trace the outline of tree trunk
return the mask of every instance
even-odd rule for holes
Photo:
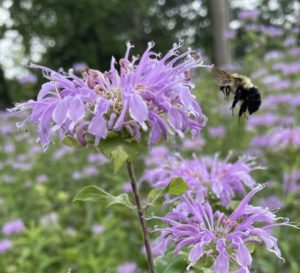
[[[228,42],[225,36],[226,31],[228,31],[229,25],[229,5],[227,0],[211,0],[212,15],[212,19],[213,53],[213,60],[216,66],[220,66],[225,65],[231,63],[231,54]]]
[[[9,94],[8,86],[6,82],[5,75],[4,77],[4,72],[1,66],[0,67],[0,110],[6,109],[7,107],[11,106],[11,100]]]

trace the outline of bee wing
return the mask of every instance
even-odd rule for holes
[[[213,77],[217,85],[222,86],[230,86],[230,87],[235,85],[237,79],[232,75],[226,72],[215,67],[213,67],[211,71]]]

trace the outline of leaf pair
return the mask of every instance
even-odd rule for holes
[[[121,205],[131,209],[135,209],[136,208],[130,201],[128,194],[125,193],[115,196],[107,192],[101,188],[93,185],[82,188],[74,198],[73,201],[93,202],[110,207],[114,205]],[[160,206],[163,202],[163,198],[165,194],[176,195],[178,196],[183,194],[188,190],[188,186],[185,180],[181,177],[174,177],[170,182],[166,188],[162,189],[154,189],[149,193],[148,198],[149,205],[154,206]]]
[[[181,177],[176,177],[172,179],[171,180],[167,186],[163,189],[155,189],[151,191],[148,195],[148,201],[149,205],[154,206],[161,206],[164,200],[164,195],[167,194],[179,196],[185,193],[188,189],[188,185],[186,181]]]
[[[110,132],[106,139],[101,139],[98,148],[107,158],[111,159],[114,165],[114,174],[116,174],[127,160],[132,160],[138,157],[142,153],[147,150],[148,146],[143,139],[139,143],[133,138],[128,138],[128,136],[123,136],[122,133],[118,134],[114,132]],[[70,147],[81,148],[82,146],[78,141],[78,140],[73,137],[69,135],[64,138],[61,142],[63,144]]]
[[[96,186],[91,185],[83,188],[82,188],[74,198],[73,201],[95,202],[96,203],[104,205],[107,207],[110,207],[114,205],[122,205],[127,207],[131,209],[135,209],[135,207],[130,201],[128,194],[125,193],[115,196],[107,192],[101,188]]]

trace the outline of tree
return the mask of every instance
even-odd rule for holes
[[[212,17],[213,21],[212,20],[213,43],[213,47],[214,51],[213,53],[214,63],[218,66],[229,64],[231,60],[229,45],[225,34],[229,27],[229,8],[228,4],[226,0],[211,0]]]

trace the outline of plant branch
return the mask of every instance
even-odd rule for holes
[[[134,193],[135,200],[139,219],[142,230],[144,241],[144,245],[146,250],[148,266],[149,270],[150,273],[155,273],[154,269],[153,258],[150,245],[149,234],[146,223],[143,210],[142,208],[141,199],[137,186],[137,182],[133,165],[132,161],[127,160],[129,161],[125,162],[127,163],[127,168],[131,183],[133,193]]]

